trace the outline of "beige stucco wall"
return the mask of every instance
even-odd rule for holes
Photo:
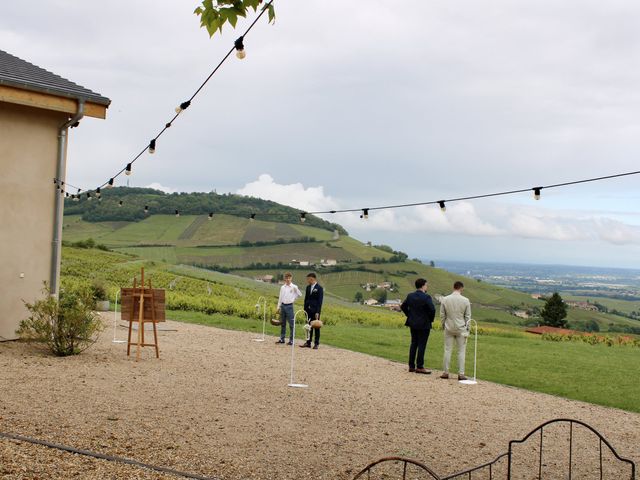
[[[58,126],[66,120],[67,114],[0,102],[0,341],[16,338],[15,331],[19,323],[26,315],[23,300],[32,301],[40,296],[44,281],[49,281],[52,250],[55,188],[53,182],[56,172]]]

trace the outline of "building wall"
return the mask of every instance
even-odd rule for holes
[[[27,315],[23,300],[31,302],[42,295],[43,281],[49,281],[52,251],[55,187],[53,180],[56,174],[58,126],[66,120],[66,114],[0,102],[0,303],[0,341],[16,338],[15,331],[19,324]]]

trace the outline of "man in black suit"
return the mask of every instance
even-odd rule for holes
[[[415,281],[416,291],[409,294],[401,305],[401,309],[407,317],[405,325],[409,327],[411,332],[411,342],[409,356],[409,372],[415,372],[421,374],[431,374],[431,371],[424,368],[424,359],[426,347],[433,321],[435,317],[435,307],[431,298],[427,293],[427,280],[420,278]]]
[[[307,275],[307,285],[304,302],[304,309],[308,316],[309,321],[320,319],[324,293],[323,289],[324,288],[317,283],[317,277],[315,273],[312,272]],[[312,328],[309,334],[309,339],[301,347],[306,348],[310,348],[315,334],[315,339],[313,349],[318,349],[320,338],[320,328]]]

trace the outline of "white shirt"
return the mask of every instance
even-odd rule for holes
[[[299,289],[295,284],[291,283],[290,285],[285,284],[281,286],[277,307],[279,310],[282,304],[290,304],[294,303],[296,299],[302,296],[302,294]]]

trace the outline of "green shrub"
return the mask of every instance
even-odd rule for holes
[[[98,315],[93,312],[94,304],[93,291],[88,288],[61,291],[58,299],[51,295],[49,289],[45,286],[45,297],[31,304],[24,302],[31,315],[20,323],[17,333],[24,340],[44,343],[56,356],[66,356],[79,354],[96,342],[98,333],[102,330],[102,324]]]

